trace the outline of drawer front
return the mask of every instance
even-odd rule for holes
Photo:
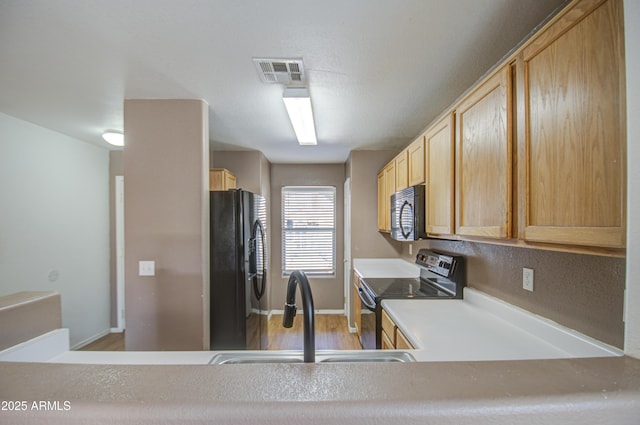
[[[381,349],[394,349],[397,347],[395,347],[393,342],[387,333],[383,330],[381,334],[382,334]]]
[[[411,344],[405,336],[400,329],[396,329],[396,342],[395,347],[398,349],[414,349],[413,345]]]
[[[385,332],[391,341],[393,347],[395,347],[396,342],[395,340],[396,328],[395,324],[388,315],[384,309],[382,311],[382,315],[381,319],[383,332]]]

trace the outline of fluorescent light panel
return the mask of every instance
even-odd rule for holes
[[[305,88],[288,88],[284,90],[283,99],[285,106],[297,138],[300,145],[317,145],[317,141],[309,91]]]
[[[116,131],[106,131],[106,132],[102,134],[103,139],[110,144],[116,146],[124,146],[124,137],[123,133]]]

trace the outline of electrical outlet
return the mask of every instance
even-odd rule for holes
[[[409,255],[412,255],[413,250],[413,246],[410,242],[409,247]]]
[[[139,261],[139,276],[155,276],[155,261]]]
[[[534,288],[534,270],[529,268],[523,268],[523,280],[522,285],[525,290],[533,292]]]

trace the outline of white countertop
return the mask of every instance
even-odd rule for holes
[[[549,359],[591,357],[623,356],[621,351],[594,339],[470,288],[464,288],[464,300],[383,300],[382,306],[411,343],[416,349],[414,355],[418,361],[463,361]]]
[[[207,365],[216,352],[206,351],[103,351],[66,351],[55,356],[46,361],[50,363],[77,364],[109,364],[132,365]]]
[[[420,268],[414,263],[398,258],[357,258],[353,260],[353,270],[362,277],[377,278],[411,278],[420,276]]]
[[[416,360],[421,362],[448,361],[521,360],[623,356],[622,351],[594,339],[471,288],[465,288],[463,300],[440,299],[432,300],[419,299],[383,300],[381,304],[415,348],[412,353]],[[69,351],[67,329],[58,329],[7,349],[0,351],[0,361],[40,362],[71,364],[154,365],[207,365],[217,351],[140,351],[107,352]],[[396,277],[398,268],[410,274],[412,264],[402,260],[376,259],[358,259],[354,264],[365,277],[380,277],[392,272]]]

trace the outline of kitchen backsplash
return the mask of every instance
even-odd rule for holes
[[[415,262],[415,255],[420,248],[427,248],[459,254],[465,256],[467,282],[468,286],[475,288],[532,312],[622,349],[624,344],[623,310],[625,278],[625,259],[529,249],[462,241],[429,240],[413,242],[413,255],[409,255],[409,243],[402,243],[402,257]],[[534,292],[528,292],[522,288],[522,267],[534,269]]]

